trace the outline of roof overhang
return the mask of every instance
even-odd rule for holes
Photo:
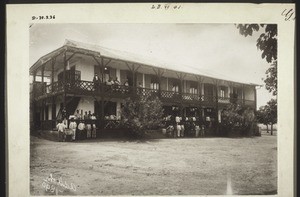
[[[165,71],[168,71],[184,73],[191,76],[201,76],[215,80],[221,80],[238,84],[252,86],[262,86],[254,83],[250,83],[240,82],[236,81],[227,79],[225,77],[221,77],[209,76],[210,75],[183,71],[182,69],[180,70],[173,69],[169,67],[164,67],[163,64],[155,63],[157,62],[152,63],[148,60],[149,61],[142,61],[140,62],[135,60],[135,58],[130,59],[129,57],[126,57],[126,53],[124,54],[116,50],[112,50],[105,48],[100,47],[97,51],[97,46],[92,46],[94,45],[89,46],[88,44],[76,42],[77,41],[66,40],[65,44],[61,47],[43,56],[35,63],[30,67],[30,74],[32,74],[43,65],[47,63],[52,59],[64,54],[66,51],[66,60],[75,54],[81,54],[91,56],[98,62],[100,57],[113,60],[122,62],[126,64],[128,63],[133,64],[139,65],[145,67],[149,67],[161,69]],[[132,54],[128,53],[131,58]],[[104,53],[101,53],[101,49],[102,51]],[[138,60],[141,58],[137,58]]]
[[[32,74],[43,65],[44,65],[50,61],[52,59],[56,58],[61,55],[65,52],[68,53],[72,53],[68,55],[67,54],[67,59],[71,56],[75,54],[81,54],[96,57],[94,58],[98,58],[101,57],[100,52],[98,52],[86,49],[71,46],[67,46],[65,45],[43,56],[36,61],[30,68],[30,74]]]

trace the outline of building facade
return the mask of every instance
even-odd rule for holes
[[[57,120],[62,118],[64,108],[65,108],[67,116],[72,115],[78,110],[82,115],[87,112],[95,113],[100,128],[106,128],[110,121],[117,121],[122,117],[121,108],[125,98],[131,97],[139,93],[150,95],[157,95],[163,103],[165,115],[177,115],[183,117],[195,117],[204,124],[206,122],[213,122],[216,124],[221,121],[221,111],[229,104],[234,102],[256,110],[256,85],[254,84],[236,82],[224,79],[217,76],[202,75],[201,71],[183,67],[177,68],[171,65],[162,64],[153,60],[143,58],[137,55],[82,43],[66,40],[65,44],[61,47],[40,58],[30,69],[30,74],[32,77],[32,82],[30,86],[30,96],[31,108],[30,110],[31,126],[36,129],[51,129],[56,126]],[[99,79],[96,83],[93,79],[96,73]],[[111,80],[119,81],[119,84],[111,84]]]

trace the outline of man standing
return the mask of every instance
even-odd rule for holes
[[[75,114],[73,115],[75,115],[75,119],[80,120],[81,118],[81,114],[80,114],[78,109],[77,109]]]
[[[98,73],[96,73],[93,79],[94,86],[94,90],[97,91],[99,90],[100,80],[97,74]]]
[[[85,127],[85,123],[84,125],[83,120],[81,120],[78,126],[78,136],[79,134],[78,138],[81,139],[85,139],[87,135],[86,136]]]
[[[69,129],[73,130],[72,131],[72,141],[75,141],[76,136],[76,132],[77,124],[72,117],[69,127]]]
[[[91,119],[92,113],[91,115],[91,111],[89,111],[88,114],[88,119]]]
[[[96,125],[96,117],[94,113],[93,113],[91,117],[92,125],[92,138],[96,138],[96,128],[97,130]]]
[[[56,127],[57,127],[58,131],[59,142],[60,141],[65,141],[65,133],[66,125],[60,120]]]
[[[85,111],[84,120],[88,120],[89,118],[88,113],[87,115],[87,111]]]

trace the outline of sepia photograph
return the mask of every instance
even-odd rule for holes
[[[281,132],[277,127],[277,57],[278,25],[274,23],[233,23],[29,23],[29,86],[30,164],[30,194],[34,196],[53,195],[96,196],[113,195],[278,195],[277,134]]]

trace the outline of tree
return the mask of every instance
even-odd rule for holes
[[[261,24],[238,24],[237,27],[239,30],[240,34],[245,36],[245,37],[249,36],[253,36],[252,35],[254,31],[258,31],[262,28],[264,28],[264,33],[261,34],[257,40],[257,44],[256,45],[258,49],[262,51],[262,56],[261,54],[262,59],[266,59],[267,62],[271,64],[270,68],[266,70],[266,79],[264,79],[266,86],[265,86],[268,91],[273,93],[273,95],[277,95],[277,25],[275,24],[267,24],[269,25]]]
[[[242,109],[241,106],[236,104],[230,104],[224,111],[223,109],[222,116],[222,124],[226,127],[231,128],[235,128],[239,127],[242,123],[243,122],[242,111],[241,113]]]
[[[266,107],[265,105],[266,110],[266,114],[267,120],[271,126],[271,135],[273,135],[273,125],[277,123],[277,101],[276,99],[272,99],[268,102],[267,103]]]
[[[266,125],[267,129],[267,133],[269,133],[269,131],[268,124],[269,124],[266,111],[266,107],[265,106],[261,106],[257,112],[256,113],[256,117],[258,122],[262,124]]]
[[[253,135],[253,131],[256,121],[255,115],[253,110],[249,108],[242,108],[240,105],[232,103],[222,112],[222,125],[227,132],[238,132],[243,135]]]
[[[264,106],[261,106],[257,112],[256,116],[259,123],[261,123],[267,126],[267,132],[269,131],[268,126],[269,125],[271,125],[271,135],[273,135],[273,125],[277,123],[277,101],[276,99],[272,99],[266,103],[268,104]]]
[[[131,130],[133,135],[137,137],[144,137],[147,130],[158,128],[162,122],[163,112],[162,103],[157,96],[149,95],[138,94],[135,98],[128,98],[126,99],[122,109],[122,122],[125,126]]]
[[[265,80],[264,78],[265,86],[268,91],[273,93],[273,95],[277,95],[277,60],[273,62],[270,66],[271,67],[267,69],[266,74],[267,76]]]

